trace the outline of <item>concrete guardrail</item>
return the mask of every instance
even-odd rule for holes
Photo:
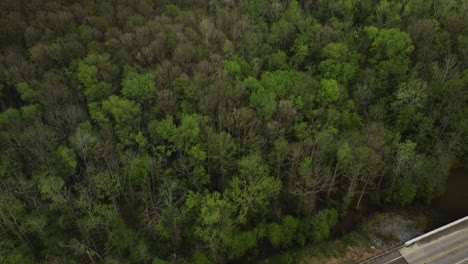
[[[448,228],[461,223],[468,220],[468,216],[465,217],[460,219],[429,232],[410,240],[401,245],[395,247],[387,251],[377,255],[371,258],[359,263],[360,264],[364,264],[384,256],[396,250],[399,250],[400,248],[409,246],[418,241],[434,234]]]
[[[468,216],[465,217],[448,224],[438,228],[434,230],[417,237],[408,241],[403,245],[408,246],[409,246],[418,241],[425,238],[430,236],[443,230],[468,220]]]

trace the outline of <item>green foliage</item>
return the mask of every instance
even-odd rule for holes
[[[374,28],[370,28],[373,30],[367,29],[368,34],[373,38],[372,49],[375,54],[373,60],[377,61],[380,71],[381,76],[385,77],[391,74],[402,75],[408,71],[410,66],[410,61],[409,56],[413,51],[415,46],[411,45],[412,41],[407,32],[401,32],[398,28],[382,29],[376,34]]]
[[[258,107],[263,116],[268,119],[271,119],[277,108],[276,97],[274,91],[269,91],[262,87],[259,87],[259,89],[251,94],[250,98],[250,102],[253,107]]]
[[[21,82],[16,85],[16,88],[21,97],[22,100],[27,102],[31,102],[34,98],[35,97],[35,93],[33,89],[26,83],[25,82]]]
[[[102,100],[109,96],[113,94],[115,90],[112,85],[106,82],[99,80],[99,70],[96,64],[104,64],[107,66],[109,58],[109,55],[103,55],[89,54],[84,60],[80,61],[76,74],[77,79],[79,80],[84,87],[84,94],[89,102],[94,101]]]
[[[224,71],[229,75],[238,80],[242,80],[252,75],[252,70],[249,64],[242,59],[236,56],[235,56],[228,60],[223,61]]]
[[[417,188],[417,187],[414,183],[412,177],[409,175],[403,175],[397,182],[399,190],[395,199],[403,206],[412,202],[416,196]]]
[[[269,57],[267,62],[269,71],[270,70],[287,70],[289,66],[288,65],[287,60],[288,62],[288,58],[285,52],[281,50],[275,53],[270,56]]]
[[[245,255],[248,250],[256,247],[258,238],[258,232],[255,228],[254,230],[233,233],[229,238],[227,238],[230,249],[229,250],[228,259],[235,259],[244,255]]]
[[[310,55],[310,51],[309,46],[302,44],[304,45],[300,45],[293,48],[293,50],[295,53],[293,57],[292,56],[292,60],[295,65],[299,65],[303,63],[306,57]]]
[[[28,247],[26,243],[22,243],[17,241],[9,240],[5,240],[0,243],[0,252],[3,252],[0,256],[0,262],[2,263],[23,264],[21,263],[27,264],[31,264],[36,262],[33,257],[31,251]]]
[[[192,262],[190,263],[197,264],[210,264],[214,263],[210,261],[204,254],[199,251],[197,251],[193,254],[192,258]]]
[[[132,144],[138,133],[140,122],[140,116],[141,110],[140,106],[131,100],[123,99],[117,96],[113,95],[103,102],[101,107],[95,104],[91,104],[89,105],[91,117],[103,126],[112,125],[116,134],[122,143],[126,145]]]
[[[454,161],[449,157],[445,156],[441,156],[441,157],[424,160],[423,163],[421,172],[419,176],[421,177],[424,184],[418,186],[417,198],[428,204],[432,203],[432,200],[440,196],[445,192],[446,182],[449,176],[450,172],[450,168]]]
[[[57,153],[61,162],[64,166],[73,170],[76,168],[77,164],[76,158],[75,157],[75,153],[70,149],[66,147],[62,146],[61,146],[57,149]]]
[[[138,186],[142,186],[143,188],[147,188],[150,186],[146,186],[147,182],[147,178],[151,168],[151,161],[149,156],[145,153],[141,153],[140,155],[133,159],[129,161],[129,171],[130,181],[136,185]]]
[[[176,152],[183,155],[188,154],[188,159],[185,164],[187,166],[183,169],[189,174],[185,175],[189,178],[189,182],[198,188],[202,185],[209,183],[209,174],[207,174],[204,166],[203,165],[206,158],[206,148],[199,143],[199,138],[200,130],[198,122],[201,117],[196,115],[183,115],[179,126],[175,126],[172,116],[168,116],[160,122],[155,131],[164,139],[171,143],[171,145],[162,146],[158,148],[165,154],[169,156]]]
[[[281,224],[272,223],[267,226],[267,235],[271,244],[276,247],[287,247],[292,245],[293,240],[295,240],[303,246],[304,238],[301,233],[300,226],[301,228],[300,221],[292,216],[288,215],[283,218],[283,219]]]
[[[96,190],[96,196],[104,199],[105,198],[113,198],[117,196],[120,192],[121,187],[119,184],[117,177],[114,176],[105,171],[98,171],[100,172],[95,172],[92,176],[92,182]]]
[[[144,133],[139,132],[135,139],[138,144],[140,147],[141,148],[145,148],[145,146],[146,146],[148,142],[147,138],[142,134]]]
[[[270,242],[273,246],[277,247],[281,244],[282,240],[282,234],[281,226],[275,223],[273,223],[268,226],[269,231],[268,232],[268,237]]]
[[[228,202],[224,199],[222,199],[219,193],[215,192],[208,194],[203,194],[190,192],[186,200],[186,206],[190,209],[194,210],[194,213],[196,224],[194,228],[194,235],[203,241],[211,251],[212,254],[216,256],[217,253],[225,250],[226,245],[225,241],[230,237],[232,229],[231,228],[232,223],[230,221],[230,210]]]
[[[401,20],[400,15],[401,11],[403,11],[402,4],[398,2],[394,1],[389,1],[385,0],[383,1],[379,1],[381,2],[377,5],[376,12],[376,20],[381,23],[392,26],[393,25],[397,25],[400,21]]]
[[[0,114],[0,127],[2,130],[6,130],[6,129],[15,125],[15,123],[16,123],[21,120],[20,113],[17,109],[12,108],[8,108],[7,110],[1,113]]]
[[[355,52],[349,50],[347,46],[343,43],[329,43],[323,50],[323,55],[327,59],[319,63],[319,68],[322,73],[322,76],[328,79],[334,79],[338,81],[343,84],[347,84],[354,79],[359,69],[359,55]]]
[[[334,209],[325,209],[316,214],[314,218],[310,222],[312,230],[311,233],[311,239],[316,242],[321,241],[329,237],[331,229],[333,228],[338,221],[338,212]]]
[[[242,76],[242,73],[240,65],[235,61],[231,60],[232,61],[224,61],[224,71],[230,75],[234,76],[232,77]]]
[[[246,222],[248,217],[253,214],[262,214],[266,213],[266,209],[272,200],[278,196],[281,189],[281,181],[273,177],[268,175],[267,167],[262,161],[258,154],[254,154],[243,158],[239,162],[239,175],[234,177],[229,183],[229,187],[225,192],[226,197],[231,203],[237,216],[238,221],[242,223]]]
[[[377,52],[377,57],[383,59],[391,59],[400,56],[406,56],[410,54],[415,48],[411,45],[411,39],[408,34],[399,30],[399,29],[392,28],[390,29],[381,29],[372,44],[372,48]]]
[[[405,136],[409,139],[420,143],[420,148],[426,147],[426,144],[430,144],[428,141],[430,135],[430,131],[434,129],[431,120],[420,112],[416,111],[413,106],[407,105],[398,113],[395,127],[396,131]]]
[[[121,255],[124,255],[126,250],[131,248],[133,245],[133,231],[125,226],[123,222],[119,221],[115,228],[113,228],[109,235],[108,239],[106,243],[107,246],[112,247]]]
[[[226,210],[227,205],[226,201],[220,199],[220,197],[219,193],[212,193],[214,194],[207,197],[206,196],[206,200],[201,208],[200,215],[200,223],[207,226],[211,225],[215,225],[221,221],[223,215],[223,211]]]
[[[417,185],[415,184],[415,180],[416,176],[420,173],[423,157],[416,152],[416,143],[409,140],[405,142],[398,144],[398,147],[395,160],[394,177],[393,183],[394,181],[393,196],[390,197],[400,204],[403,205],[407,204],[413,201],[416,196],[417,192]]]
[[[317,99],[318,103],[324,106],[329,105],[329,104],[334,102],[339,99],[340,93],[340,89],[337,81],[332,79],[328,80],[329,79],[322,79],[320,83],[320,87],[317,95]]]
[[[174,143],[177,148],[187,151],[198,141],[198,137],[200,133],[200,129],[197,121],[196,116],[188,115],[183,115],[180,126],[175,126],[172,116],[168,116],[163,120],[161,121],[156,129],[157,133],[162,137],[172,143]]]
[[[165,8],[165,14],[172,18],[176,18],[180,13],[180,8],[175,5],[167,5]]]
[[[385,206],[407,206],[415,202],[429,203],[444,192],[447,179],[453,168],[467,164],[468,126],[467,62],[468,48],[466,5],[463,1],[398,1],[394,0],[278,1],[257,0],[191,1],[124,1],[25,1],[4,0],[1,5],[0,63],[0,263],[152,263],[201,263],[256,262],[267,254],[270,246],[283,250],[294,246],[326,240],[338,218],[371,202],[368,208],[378,210]],[[286,263],[300,262],[298,253],[288,253],[277,259]],[[334,252],[316,244],[312,251],[330,254]]]
[[[26,105],[21,107],[21,115],[23,119],[28,120],[30,120],[39,117],[41,113],[40,108],[41,110],[41,106],[38,104],[32,104],[30,105]]]
[[[245,80],[246,86],[252,91],[250,97],[250,104],[254,107],[259,108],[260,112],[264,115],[266,119],[271,119],[273,115],[277,110],[277,101],[280,99],[290,99],[293,101],[298,101],[301,95],[310,104],[311,94],[307,93],[306,84],[303,79],[301,73],[296,71],[291,70],[289,71],[283,71],[267,72],[263,74],[261,80],[258,81],[253,78],[249,78]]]
[[[153,259],[152,264],[167,264],[168,262],[162,259],[156,257],[156,258]]]
[[[271,33],[269,36],[269,42],[273,45],[283,49],[287,49],[289,45],[290,40],[295,30],[294,25],[284,19],[282,19],[272,25],[271,29]]]
[[[300,95],[304,93],[306,89],[306,85],[302,78],[302,74],[300,72],[292,70],[287,71],[283,71],[267,72],[263,74],[260,82],[265,89],[272,91],[280,98],[286,98],[291,95]]]
[[[232,42],[228,40],[225,40],[225,41],[222,47],[223,52],[227,55],[226,56],[230,57],[234,55],[234,47]]]
[[[53,177],[48,177],[40,179],[39,187],[42,195],[44,199],[50,199],[54,204],[59,205],[63,205],[66,201],[65,197],[63,196],[62,189],[64,186],[64,182],[61,178],[51,176]]]
[[[133,73],[129,73],[126,78],[122,82],[122,94],[127,98],[136,100],[141,102],[154,100],[156,96],[155,76],[151,73],[141,74]]]

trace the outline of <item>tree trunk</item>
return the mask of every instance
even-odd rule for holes
[[[308,217],[312,216],[316,208],[316,204],[317,198],[316,193],[313,191],[309,192],[311,193],[306,194],[301,202],[302,206],[301,207],[304,217]]]
[[[363,190],[362,190],[356,206],[356,209],[358,209],[362,198],[365,191],[367,184],[367,180],[363,188]]]
[[[335,167],[335,169],[332,177],[331,182],[328,189],[327,194],[327,201],[329,201],[330,195],[335,184],[337,174],[337,170],[339,166],[339,163],[341,162],[338,161]]]

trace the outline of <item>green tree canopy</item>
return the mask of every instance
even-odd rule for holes
[[[125,97],[129,99],[133,99],[140,102],[148,101],[152,101],[156,96],[157,89],[155,83],[155,75],[152,73],[141,74],[130,72],[122,82],[122,93]]]

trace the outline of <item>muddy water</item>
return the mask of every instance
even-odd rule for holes
[[[468,215],[468,171],[459,169],[452,171],[448,179],[446,186],[446,190],[444,194],[440,197],[435,199],[432,205],[438,209],[446,214],[451,220],[455,220],[463,217]]]

